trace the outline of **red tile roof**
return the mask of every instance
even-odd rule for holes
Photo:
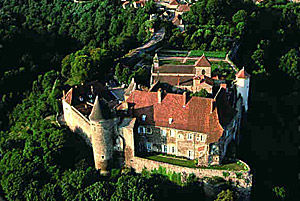
[[[161,83],[165,83],[175,86],[173,85],[178,85],[178,81],[179,81],[179,85],[184,86],[192,86],[193,84],[193,76],[164,76],[158,75],[160,76],[153,76],[153,80],[154,82],[159,81]]]
[[[247,78],[251,76],[245,71],[244,66],[236,75],[237,78]]]
[[[132,113],[134,117],[136,117],[138,122],[150,125],[173,128],[177,129],[204,133],[208,135],[208,143],[217,142],[222,135],[224,130],[220,122],[219,116],[221,117],[219,113],[216,101],[210,98],[194,97],[189,98],[185,107],[183,107],[183,95],[177,94],[165,94],[162,99],[161,103],[158,103],[158,92],[148,92],[135,90],[129,97],[126,102],[130,105],[133,105],[133,109]],[[232,115],[228,113],[228,109],[221,110],[232,119]],[[141,121],[141,116],[147,114],[145,122]],[[170,125],[169,123],[169,118],[174,119]],[[225,118],[224,122],[229,120]],[[213,107],[213,112],[210,111]]]
[[[182,74],[180,73],[187,74],[196,74],[196,71],[195,66],[191,65],[165,65],[161,66],[152,68],[154,73],[160,72],[158,73],[169,73]]]
[[[205,56],[204,54],[196,61],[195,66],[200,67],[211,67],[211,65],[209,61]]]
[[[169,5],[178,5],[179,3],[175,0],[174,0],[170,2]]]

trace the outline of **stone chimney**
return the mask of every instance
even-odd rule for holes
[[[187,93],[185,92],[183,92],[183,97],[182,95],[183,99],[183,107],[186,107],[187,101]]]
[[[157,93],[158,99],[158,103],[161,103],[162,99],[162,90],[163,89],[159,88]]]

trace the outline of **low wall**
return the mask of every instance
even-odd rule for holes
[[[155,161],[143,158],[137,157],[133,157],[132,159],[127,161],[126,164],[128,166],[134,168],[136,172],[141,172],[145,168],[149,171],[160,168],[158,167],[160,166],[166,168],[168,172],[169,171],[179,173],[195,174],[195,176],[199,178],[216,176],[224,178],[226,181],[232,181],[234,185],[237,189],[240,194],[244,199],[242,200],[249,200],[250,198],[251,189],[252,185],[252,174],[250,174],[250,170],[249,166],[245,163],[241,161],[248,169],[248,171],[232,171],[212,169],[193,168],[183,167],[175,165],[157,161]],[[223,172],[228,172],[230,176],[224,177]],[[236,174],[236,173],[240,174],[239,179]]]

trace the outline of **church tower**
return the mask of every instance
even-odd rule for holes
[[[91,127],[91,139],[95,165],[95,167],[98,171],[100,168],[100,173],[105,175],[108,174],[113,153],[113,144],[114,124],[114,120],[110,116],[110,110],[106,106],[104,102],[99,100],[97,95],[91,112],[89,116]]]
[[[245,71],[244,66],[236,75],[236,80],[237,96],[241,95],[241,96],[243,100],[243,106],[245,107],[245,111],[249,110],[248,109],[248,97],[249,93],[250,79],[250,75]]]
[[[206,76],[211,77],[211,65],[209,61],[204,54],[195,62],[196,75],[197,76],[205,75]]]

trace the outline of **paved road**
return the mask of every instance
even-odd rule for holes
[[[164,27],[160,29],[160,30],[155,33],[154,34],[150,40],[142,46],[135,49],[129,53],[128,52],[127,57],[132,57],[136,54],[140,54],[144,52],[144,51],[151,50],[151,48],[155,47],[156,44],[163,40],[163,39],[165,35],[165,29]]]

